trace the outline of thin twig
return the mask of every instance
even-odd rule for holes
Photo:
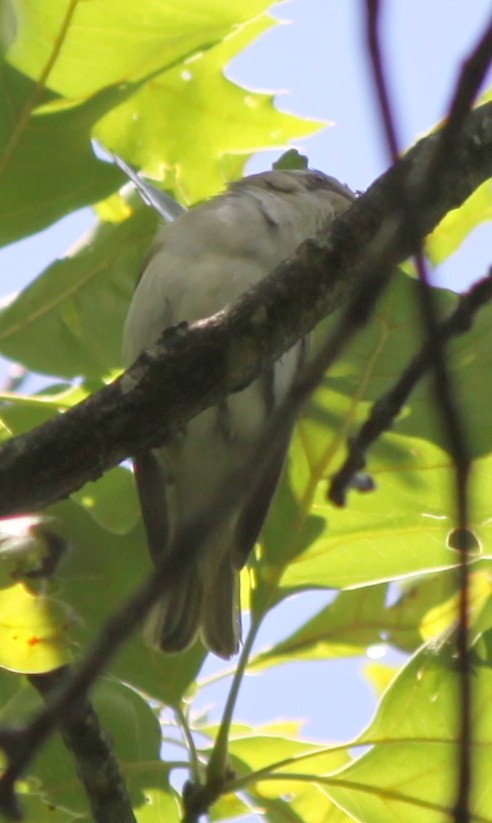
[[[394,163],[399,155],[399,141],[396,130],[396,124],[392,112],[392,108],[386,82],[386,74],[383,63],[382,51],[380,45],[379,25],[380,5],[379,0],[366,0],[367,14],[367,39],[368,51],[371,59],[373,75],[373,84],[375,88],[380,111],[383,131]]]
[[[435,392],[455,469],[456,522],[458,533],[464,536],[468,533],[468,483],[471,461],[470,454],[461,413],[450,378],[427,269],[422,253],[419,249],[415,257],[420,285],[419,294],[423,326],[431,347]],[[460,716],[459,773],[457,797],[454,809],[455,823],[467,823],[470,819],[471,776],[472,704],[470,665],[468,646],[468,559],[467,542],[464,538],[460,544],[460,601],[457,637],[457,652],[460,669]],[[457,84],[441,139],[429,160],[427,175],[429,183],[422,189],[430,191],[433,181],[452,162],[466,118],[492,58],[492,21],[465,65]],[[379,0],[366,0],[367,18],[368,46],[373,75],[391,159],[396,162],[399,151],[383,66],[379,34]],[[399,207],[406,214],[408,231],[416,238],[419,234],[419,203],[415,188],[409,187],[402,180]]]
[[[454,94],[447,112],[446,125],[443,130],[440,142],[433,158],[433,169],[438,171],[449,162],[449,152],[454,153],[465,123],[474,102],[491,64],[492,44],[492,17],[483,34],[469,56],[465,61],[455,86]]]
[[[200,779],[200,764],[198,754],[193,736],[193,733],[184,710],[182,706],[178,704],[174,709],[175,718],[183,736],[185,746],[188,752],[191,772],[193,780],[193,782],[198,783]]]
[[[458,533],[461,537],[458,547],[461,560],[459,569],[460,585],[459,616],[456,643],[460,674],[460,712],[461,718],[458,791],[454,807],[454,823],[467,823],[470,819],[470,803],[472,787],[472,677],[469,649],[469,624],[468,543],[466,539],[468,515],[467,490],[468,466],[457,463],[457,475]],[[492,56],[492,17],[482,37],[464,64],[450,109],[447,127],[444,131],[443,138],[435,165],[445,163],[448,152],[453,150],[455,144],[459,139],[460,131],[491,62]]]
[[[390,429],[411,392],[432,366],[433,360],[432,344],[427,340],[405,369],[393,387],[378,399],[374,404],[369,415],[356,436],[351,439],[348,445],[348,454],[343,464],[331,479],[328,497],[335,505],[344,507],[347,493],[356,474],[365,467],[367,451],[374,442],[386,431]],[[475,313],[492,299],[492,269],[489,275],[476,283],[462,298],[453,313],[439,325],[439,335],[444,343],[456,336],[469,331]]]

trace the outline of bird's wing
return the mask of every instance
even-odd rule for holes
[[[134,469],[137,492],[139,498],[149,551],[153,560],[156,564],[160,561],[167,546],[169,529],[166,496],[166,486],[164,472],[156,456],[151,451],[138,454],[134,461]]]
[[[235,568],[240,569],[245,565],[252,550],[258,538],[264,523],[284,465],[291,433],[289,430],[288,436],[284,438],[284,442],[278,444],[275,449],[275,453],[268,462],[266,468],[262,468],[251,492],[247,497],[239,518],[237,524],[233,549],[232,561]]]
[[[264,467],[260,466],[259,473],[248,494],[237,522],[234,545],[232,549],[232,562],[235,568],[240,569],[244,566],[259,536],[266,518],[282,472],[289,447],[292,431],[290,427],[273,446],[273,452],[269,457]],[[274,412],[275,406],[275,398],[273,392],[273,384],[275,380],[275,369],[279,368],[278,362],[263,377],[263,392],[266,399],[270,394],[270,402],[266,402],[268,416]],[[305,362],[309,345],[309,338],[305,337],[297,345],[297,359],[294,374],[302,369]]]

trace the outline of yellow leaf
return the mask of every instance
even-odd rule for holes
[[[68,635],[69,613],[66,606],[46,596],[32,593],[21,582],[0,591],[0,667],[13,671],[26,674],[38,674],[53,670],[69,662],[71,658]]]
[[[372,662],[365,665],[363,671],[365,679],[369,682],[373,689],[376,696],[379,698],[388,687],[393,680],[400,669],[400,667],[392,666],[378,662]]]
[[[120,193],[110,195],[107,199],[97,202],[93,207],[95,212],[101,221],[112,223],[118,223],[127,219],[133,212],[131,205]]]
[[[435,638],[451,627],[458,619],[459,599],[461,594],[457,593],[444,602],[429,610],[422,619],[419,629],[422,636],[425,641]],[[492,592],[492,581],[489,572],[482,571],[471,574],[469,578],[469,590],[468,597],[471,617],[476,619]]]
[[[483,183],[459,208],[453,209],[446,215],[436,228],[428,237],[426,241],[426,251],[433,265],[438,265],[454,253],[470,233],[481,223],[492,220],[492,184],[489,179]]]

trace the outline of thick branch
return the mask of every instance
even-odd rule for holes
[[[376,242],[385,245],[385,258],[395,266],[416,251],[417,242],[433,229],[447,212],[461,203],[492,173],[492,103],[472,111],[456,144],[456,162],[440,176],[433,190],[428,184],[427,173],[439,135],[428,136],[387,172],[334,223],[330,234],[304,243],[294,257],[244,296],[231,309],[188,327],[183,325],[169,330],[119,379],[84,402],[33,431],[7,442],[0,450],[0,515],[40,508],[66,496],[131,454],[162,443],[195,415],[233,391],[245,386],[330,312],[348,298],[365,273],[364,263],[368,248]],[[423,195],[419,204],[418,227],[412,220],[412,233],[406,231],[406,223],[397,201],[402,184]]]

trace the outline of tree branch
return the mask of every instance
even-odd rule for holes
[[[85,696],[81,696],[76,706],[70,714],[66,712],[60,725],[61,734],[65,744],[74,757],[78,775],[84,787],[95,823],[137,823],[120,768],[109,738],[102,728],[95,710]],[[41,675],[31,675],[27,678],[49,705],[54,692],[67,683],[71,676],[70,667],[63,667]]]
[[[420,287],[418,291],[423,329],[428,342],[433,373],[436,402],[447,439],[447,445],[453,460],[455,475],[456,530],[461,535],[468,534],[469,508],[469,478],[471,466],[471,454],[468,442],[467,430],[447,363],[445,344],[442,336],[427,266],[422,249],[417,247],[415,262]],[[472,738],[472,687],[469,645],[469,585],[467,540],[460,540],[460,587],[459,618],[456,640],[457,659],[460,672],[460,729],[458,762],[459,772],[457,797],[454,808],[454,823],[469,823],[472,776],[471,742]],[[492,19],[463,67],[448,114],[447,124],[433,158],[432,171],[439,178],[441,170],[446,170],[465,121],[491,62],[492,48]],[[387,91],[379,33],[380,5],[379,0],[366,0],[368,41],[374,80],[391,159],[395,162],[398,152],[398,144],[392,109]],[[418,233],[420,203],[413,190],[407,191],[403,186],[400,193],[402,213],[406,214],[408,231],[415,237]],[[429,173],[429,192],[433,179]]]
[[[492,103],[477,108],[466,119],[455,145],[455,163],[436,178],[435,187],[430,191],[427,175],[440,133],[425,137],[334,222],[330,233],[305,242],[291,259],[225,311],[189,326],[185,324],[166,330],[158,342],[116,381],[71,410],[0,447],[0,515],[41,508],[64,497],[132,454],[162,443],[199,412],[247,384],[340,304],[347,300],[366,274],[365,263],[368,248],[376,243],[384,245],[385,259],[394,266],[406,259],[449,210],[461,204],[492,172]],[[419,205],[418,224],[408,233],[403,214],[394,208],[402,184],[423,195]]]
[[[392,387],[380,397],[373,405],[368,416],[356,435],[348,444],[348,453],[344,462],[331,479],[328,494],[328,499],[337,506],[345,506],[347,493],[357,473],[365,468],[367,451],[374,442],[386,431],[390,429],[410,394],[417,384],[433,366],[433,349],[431,341],[426,340],[419,351],[411,360]],[[489,275],[475,284],[462,299],[455,310],[439,326],[439,334],[444,343],[452,338],[469,330],[475,313],[492,299],[492,267]]]

